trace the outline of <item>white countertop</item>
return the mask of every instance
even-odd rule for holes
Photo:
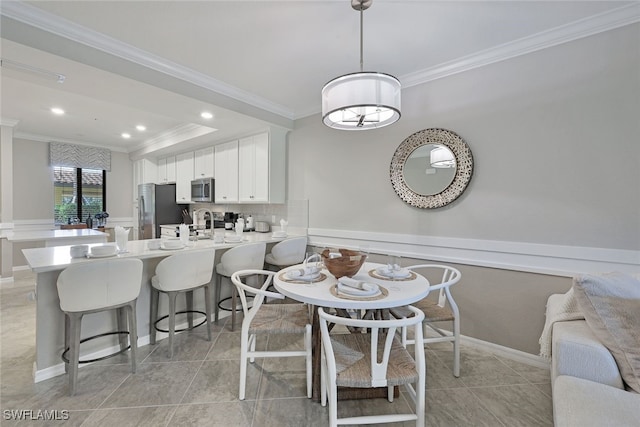
[[[207,248],[226,249],[248,243],[259,242],[276,243],[285,239],[301,236],[291,234],[284,238],[273,238],[271,233],[244,232],[243,235],[243,241],[238,243],[215,243],[210,239],[205,239],[199,240],[192,246],[183,249],[175,250],[164,250],[158,249],[152,250],[148,248],[148,243],[152,241],[160,241],[163,239],[137,240],[128,242],[127,248],[128,252],[116,255],[124,259],[130,257],[142,259],[161,257],[167,256],[179,251],[203,249]],[[37,273],[60,270],[71,264],[87,262],[91,262],[96,259],[80,258],[71,258],[70,253],[70,245],[53,247],[25,249],[22,251],[31,269]],[[60,230],[63,231],[91,231],[89,230]],[[96,244],[90,244],[87,246],[97,246],[102,244],[98,243]],[[227,232],[227,234],[235,234],[232,232]]]
[[[55,229],[53,230],[16,231],[6,231],[4,234],[8,241],[13,242],[22,242],[65,239],[75,239],[89,237],[107,236],[106,233],[91,229],[75,229],[63,230]]]

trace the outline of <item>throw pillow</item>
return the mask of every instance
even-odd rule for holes
[[[583,275],[574,278],[573,285],[578,302],[587,323],[594,333],[611,352],[619,368],[623,380],[629,388],[640,393],[640,281],[622,273],[608,273],[597,275]]]

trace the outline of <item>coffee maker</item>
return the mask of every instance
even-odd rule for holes
[[[228,230],[232,230],[238,218],[238,214],[236,214],[232,212],[225,212],[224,217],[225,229]]]

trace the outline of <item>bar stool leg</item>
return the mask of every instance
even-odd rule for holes
[[[127,324],[127,315],[125,307],[120,307],[116,309],[117,321],[117,331],[124,331],[128,329]],[[120,349],[123,350],[127,347],[127,337],[123,334],[118,334],[119,340]]]
[[[177,292],[168,292],[169,302],[169,357],[172,358],[173,356],[173,343],[175,331],[175,316],[176,300]]]
[[[186,301],[186,306],[187,314],[188,326],[189,328],[193,328],[193,291],[191,290],[192,291],[188,291],[185,293]]]
[[[219,320],[219,307],[221,291],[221,275],[217,274],[216,275],[216,286],[215,293],[214,310],[215,314],[214,319],[217,324]]]
[[[65,347],[63,348],[70,348],[70,336],[71,332],[70,327],[71,329],[69,316],[66,312],[65,315]],[[69,373],[69,362],[65,362],[65,373]]]
[[[70,395],[75,395],[76,389],[79,362],[81,327],[81,323],[83,315],[80,313],[69,313],[70,321],[70,344],[69,359],[69,383]]]
[[[137,330],[136,307],[136,299],[127,306],[128,312],[129,327],[129,331],[130,353],[132,369],[132,373],[136,373],[137,359]]]
[[[150,327],[149,331],[150,339],[150,344],[155,345],[156,343],[156,334],[155,323],[157,319],[158,308],[159,300],[159,291],[152,287],[151,290],[151,298],[150,321]]]
[[[204,288],[205,298],[206,324],[208,337],[208,341],[211,341],[212,336],[211,335],[211,283],[207,284]]]

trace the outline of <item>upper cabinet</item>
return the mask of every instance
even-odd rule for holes
[[[168,156],[170,157],[162,158],[158,159],[158,178],[156,182],[160,184],[171,183],[176,182],[176,156]]]
[[[214,146],[215,180],[215,203],[233,203],[238,202],[238,140]]]
[[[176,156],[176,202],[180,204],[192,203],[191,198],[191,182],[194,178],[194,152],[187,152]]]
[[[148,159],[141,159],[133,162],[133,196],[134,202],[137,201],[138,193],[138,184],[152,183],[156,182],[157,176],[157,165],[152,161]]]
[[[203,178],[214,178],[214,147],[208,147],[203,149],[197,150],[194,153],[194,179]]]
[[[286,133],[273,130],[268,133],[264,133],[241,139],[239,143],[239,171],[238,175],[239,197],[239,202],[246,203],[285,203],[285,187]]]

